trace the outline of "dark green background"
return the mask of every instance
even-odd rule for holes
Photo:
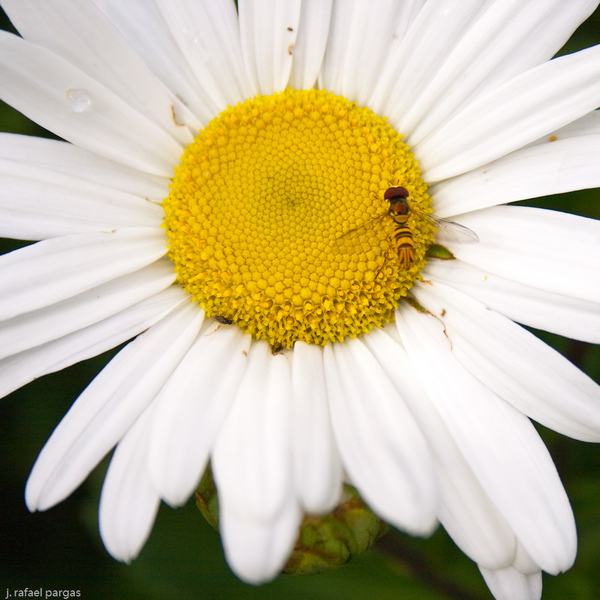
[[[38,452],[70,405],[112,355],[113,351],[54,375],[46,376],[0,401],[0,600],[6,597],[6,589],[79,590],[85,600],[188,598],[259,600],[292,599],[338,600],[397,599],[431,600],[492,598],[473,563],[463,556],[441,528],[428,540],[413,539],[393,531],[377,547],[338,571],[327,575],[298,577],[282,576],[270,584],[259,587],[245,585],[232,575],[224,560],[218,536],[202,519],[192,502],[179,511],[162,506],[150,538],[138,559],[128,566],[115,562],[104,550],[97,531],[97,502],[107,463],[106,459],[71,497],[46,513],[29,514],[22,498],[25,482]],[[579,555],[574,569],[559,577],[544,576],[544,599],[600,599],[600,446],[574,441],[539,428],[558,467],[575,512],[579,534]],[[539,334],[599,382],[600,378],[600,347],[568,340],[558,336]],[[527,202],[531,204],[600,218],[600,192],[590,190]],[[0,102],[0,130],[37,136],[48,133]],[[597,43],[600,38],[600,10],[578,30],[562,52],[571,52]],[[2,239],[0,252],[6,252],[23,244]],[[1,27],[11,29],[3,13]]]

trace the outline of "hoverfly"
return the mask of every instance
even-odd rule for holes
[[[384,199],[389,205],[387,212],[383,213],[360,226],[345,233],[342,237],[373,224],[389,215],[393,221],[395,226],[394,239],[400,263],[404,269],[409,269],[414,261],[414,250],[413,233],[408,224],[409,217],[411,212],[421,217],[431,220],[437,229],[436,240],[467,243],[479,242],[478,236],[468,228],[449,220],[430,216],[411,209],[408,201],[409,193],[405,187],[395,186],[387,189],[384,195]]]

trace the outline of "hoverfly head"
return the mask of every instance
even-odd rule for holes
[[[409,192],[403,187],[396,186],[388,188],[384,194],[384,198],[389,204],[389,212],[392,217],[395,216],[408,215],[410,211],[408,201]]]

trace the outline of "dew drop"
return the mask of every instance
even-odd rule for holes
[[[79,113],[85,110],[89,107],[90,103],[90,99],[86,91],[80,88],[69,88],[65,93],[66,100],[69,108],[73,112]]]
[[[195,59],[198,60],[204,64],[208,64],[210,61],[210,56],[203,42],[203,36],[194,28],[185,28],[183,31],[183,35],[188,38],[191,43],[195,48]]]
[[[185,27],[182,32],[184,37],[188,39],[194,47],[200,44],[200,38],[198,34],[196,29],[187,27]]]

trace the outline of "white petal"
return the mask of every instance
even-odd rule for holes
[[[407,404],[426,437],[433,454],[441,499],[438,509],[438,516],[442,524],[463,552],[476,562],[489,568],[501,568],[511,564],[515,555],[515,537],[509,526],[485,493],[452,438],[415,373],[414,367],[401,345],[390,337],[395,332],[389,327],[384,331],[376,328],[365,337],[365,343],[370,349]]]
[[[46,240],[20,249],[0,257],[0,278],[4,285],[0,297],[0,320],[5,320],[52,304],[66,299],[141,268],[157,260],[166,253],[165,233],[160,229],[140,228],[130,228],[98,233],[79,234]]]
[[[293,494],[291,470],[291,384],[288,360],[283,354],[272,355],[269,344],[263,340],[252,344],[249,353],[248,364],[233,404],[216,442],[212,462],[213,476],[219,492],[219,501],[225,503],[236,516],[248,523],[258,521],[265,523],[276,518]]]
[[[56,340],[9,357],[0,361],[0,398],[43,375],[59,371],[74,364],[105,352],[133,338],[159,321],[180,304],[189,302],[189,298],[178,286],[172,286],[162,292],[127,309],[109,318]]]
[[[23,38],[50,50],[116,94],[130,106],[166,132],[184,146],[192,140],[189,130],[178,126],[172,116],[174,98],[151,72],[147,64],[131,47],[94,3],[77,0],[5,0],[2,6]]]
[[[490,568],[504,568],[514,558],[516,539],[510,527],[497,508],[486,494],[470,469],[463,474],[457,475],[447,469],[447,464],[440,464],[438,468],[439,485],[441,489],[442,502],[438,511],[438,518],[446,531],[463,553],[482,566]]]
[[[186,502],[197,486],[208,462],[208,456],[236,394],[245,368],[251,338],[236,326],[219,326],[212,319],[206,321],[198,337],[177,368],[154,400],[155,413],[147,467],[157,490],[162,498],[172,506],[179,506]]]
[[[497,276],[457,260],[448,261],[430,260],[424,272],[425,279],[431,278],[445,283],[480,301],[488,307],[516,322],[538,329],[547,331],[567,337],[592,343],[600,343],[600,304],[569,297],[569,288],[564,289],[564,293],[560,294],[545,291]]]
[[[482,167],[434,185],[429,191],[434,201],[435,216],[445,217],[515,201],[551,195],[576,190],[600,187],[600,133],[584,136],[564,137],[551,141],[554,136],[545,136],[544,142],[518,150]]]
[[[524,71],[550,59],[566,42],[576,27],[590,15],[598,4],[596,0],[581,0],[566,3],[562,0],[551,0],[543,2],[536,0],[505,0],[493,3],[465,34],[420,95],[418,99],[401,118],[402,131],[411,131],[410,145],[416,144],[433,132],[480,95],[498,86]]]
[[[298,32],[301,4],[300,0],[289,0],[282,2],[275,0],[243,0],[238,3],[241,39],[244,62],[248,76],[255,88],[265,95],[284,90],[288,83],[292,67],[293,49]]]
[[[169,178],[149,174],[106,159],[66,142],[22,135],[0,133],[0,157],[20,163],[51,170],[60,173],[81,179],[89,183],[98,184],[159,203],[169,194]]]
[[[515,568],[511,566],[504,569],[494,570],[490,570],[480,566],[479,569],[496,600],[540,600],[542,595],[542,575],[540,570],[534,574],[524,574]]]
[[[483,270],[522,284],[559,294],[567,292],[570,297],[600,303],[600,270],[596,257],[600,255],[600,221],[560,212],[526,207],[498,206],[462,215],[458,221],[472,230],[479,236],[479,244],[447,244],[456,257]]]
[[[396,313],[396,320],[403,343],[433,403],[485,491],[496,505],[529,554],[543,570],[554,574],[571,567],[576,553],[576,536],[574,520],[568,499],[547,450],[529,420],[490,390],[466,370],[453,354],[450,341],[445,334],[443,323],[435,316],[419,312],[407,304]]]
[[[573,54],[557,58],[525,72],[479,98],[413,148],[423,170],[423,177],[431,183],[467,172],[503,156],[596,109],[600,101],[600,45]]]
[[[28,117],[66,140],[111,160],[163,177],[171,177],[183,150],[183,145],[107,88],[60,57],[42,47],[34,45],[11,34],[0,32],[0,97]],[[165,118],[174,119],[170,109]]]
[[[52,341],[113,316],[169,287],[175,278],[172,263],[166,259],[161,259],[155,263],[137,271],[114,280],[56,304],[4,321],[0,322],[0,359]]]
[[[459,3],[452,0],[429,0],[425,2],[408,2],[405,9],[412,19],[408,31],[397,32],[397,42],[390,46],[388,59],[382,72],[379,77],[369,105],[377,114],[386,115],[397,131],[409,137],[412,132],[402,127],[401,122],[402,117],[419,98],[429,82],[444,65],[444,61],[461,40],[472,25],[494,0],[463,0]],[[421,9],[415,17],[414,8]]]
[[[179,0],[159,0],[157,4],[167,25],[182,54],[194,75],[202,95],[202,102],[214,116],[229,105],[234,105],[256,94],[244,71],[238,17],[233,2],[223,2]],[[207,123],[210,118],[204,110],[199,116]]]
[[[394,47],[401,42],[425,5],[428,0],[405,0],[399,4],[399,11],[391,45]]]
[[[356,101],[361,105],[367,105],[372,91],[379,77],[383,65],[398,34],[397,28],[409,8],[396,0],[373,0],[367,3],[359,0],[334,3],[330,31],[320,83],[321,87]]]
[[[367,504],[386,521],[412,534],[429,535],[436,525],[435,511],[437,507],[438,497],[430,452],[421,432],[401,398],[375,359],[358,339],[327,345],[324,352],[325,374],[332,415],[332,424],[345,470],[350,480]]]
[[[292,435],[294,480],[296,496],[305,512],[315,514],[330,512],[338,503],[342,487],[342,476],[341,463],[331,427],[323,361],[323,350],[320,346],[311,345],[298,341],[294,346],[292,357],[292,383],[293,391],[292,418],[293,428]]]
[[[213,109],[207,106],[205,95],[180,49],[156,3],[145,0],[129,0],[125,2],[118,0],[94,0],[95,3],[144,60],[148,66],[172,93],[179,102],[174,103],[178,122],[185,122],[194,133],[215,116]],[[228,3],[218,3],[223,6]]]
[[[298,33],[292,52],[293,59],[292,68],[288,85],[292,88],[297,90],[310,89],[315,85],[320,68],[323,61],[327,44],[332,10],[333,0],[303,0],[301,9]]]
[[[174,311],[159,323],[121,350],[83,392],[57,427],[39,455],[28,480],[26,490],[26,503],[30,510],[44,510],[58,503],[72,492],[122,436],[160,389],[192,343],[201,325],[203,314],[196,305],[190,303]]]
[[[512,565],[522,573],[527,575],[531,575],[538,574],[540,570],[539,566],[535,562],[529,555],[523,547],[518,541],[516,551],[515,558]]]
[[[289,497],[287,502],[280,512],[268,521],[254,520],[245,515],[240,515],[234,510],[230,510],[228,503],[220,500],[220,529],[224,551],[228,563],[236,575],[246,583],[259,584],[269,581],[278,575],[287,561],[297,538],[302,515],[293,497]]]
[[[451,341],[453,355],[481,382],[526,415],[542,424],[563,434],[586,441],[600,442],[600,387],[559,353],[520,326],[456,290],[438,282],[429,285],[417,284],[412,291],[417,301],[443,322],[446,334]]]
[[[600,110],[595,110],[580,118],[552,132],[552,135],[555,135],[557,139],[567,139],[575,137],[584,137],[588,135],[595,135],[600,134]],[[534,141],[530,145],[542,144],[549,142],[546,136]]]
[[[34,240],[86,232],[95,232],[127,227],[159,227],[165,213],[160,206],[136,196],[96,184],[87,183],[79,178],[24,164],[11,160],[0,159],[0,185],[3,191],[0,201],[0,235],[13,239]]]
[[[142,413],[120,441],[112,457],[102,488],[99,509],[99,527],[102,540],[107,550],[114,558],[128,563],[137,556],[149,536],[157,514],[160,502],[158,495],[152,486],[146,467],[147,457],[147,442],[149,435],[151,411],[147,410]]]

